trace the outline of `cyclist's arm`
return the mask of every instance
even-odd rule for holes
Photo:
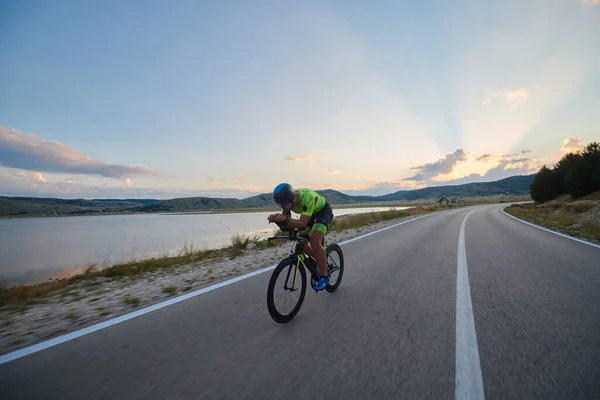
[[[286,219],[284,222],[289,227],[294,228],[300,230],[304,229],[307,225],[314,212],[315,201],[311,198],[301,198],[300,204],[303,208],[299,219],[291,219],[291,211],[289,214],[285,213]]]
[[[301,230],[305,228],[310,219],[310,217],[311,216],[302,214],[299,219],[294,219],[288,216],[289,219],[287,221],[287,226],[290,227]]]
[[[301,199],[301,203],[302,209],[299,219],[295,220],[288,216],[288,226],[300,230],[304,229],[307,225],[314,212],[314,206],[315,202],[310,198],[308,199]]]

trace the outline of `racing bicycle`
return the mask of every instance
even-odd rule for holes
[[[311,288],[320,277],[318,265],[314,257],[303,254],[304,246],[309,243],[309,239],[301,235],[297,229],[288,229],[288,236],[276,236],[268,238],[268,242],[279,239],[294,241],[290,255],[282,260],[274,270],[269,282],[267,296],[267,304],[270,315],[277,323],[286,323],[292,320],[299,311],[303,303],[307,287],[307,278],[306,269],[310,272]],[[330,244],[326,247],[324,238],[321,244],[325,249],[327,264],[327,271],[330,281],[325,290],[330,293],[335,292],[341,283],[344,269],[344,257],[340,246],[336,243]]]

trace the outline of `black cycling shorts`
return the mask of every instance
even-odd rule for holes
[[[307,230],[309,227],[311,232],[315,230],[319,231],[325,234],[327,232],[329,224],[332,222],[334,216],[330,204],[326,203],[321,210],[316,213],[312,215],[307,224]]]

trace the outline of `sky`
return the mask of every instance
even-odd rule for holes
[[[243,198],[272,190],[279,182],[316,189],[334,189],[350,194],[376,195],[437,185],[487,181],[536,172],[543,164],[552,165],[563,155],[600,139],[600,0],[551,0],[301,1],[115,1],[5,1],[0,3],[0,195],[75,198],[166,198],[196,196]]]

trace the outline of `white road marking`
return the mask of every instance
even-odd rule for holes
[[[227,280],[172,299],[167,300],[115,318],[60,336],[0,356],[0,365],[23,357],[49,348],[57,345],[123,322],[194,297],[214,290],[249,278],[272,270],[277,266],[273,265],[268,267]],[[340,246],[395,227],[427,217],[438,214],[432,213],[395,224],[385,228],[339,243]]]
[[[459,236],[457,263],[456,319],[456,348],[455,399],[485,399],[482,375],[471,299],[466,256],[465,237],[465,227],[468,218],[476,209],[466,216],[461,225]]]
[[[274,269],[276,266],[274,265],[269,267],[236,277],[232,279],[218,283],[178,297],[146,307],[136,311],[116,317],[111,319],[49,340],[0,356],[0,365],[5,363],[25,356],[57,345],[80,337],[134,318],[171,305],[231,284]]]
[[[438,215],[438,213],[431,213],[433,214],[429,214],[422,216],[418,217],[395,224],[381,229],[376,231],[365,234],[355,238],[350,239],[340,243],[337,243],[341,246],[364,238],[381,232],[402,225],[421,219],[432,216],[433,215]]]
[[[507,216],[512,218],[520,222],[531,226],[550,233],[566,238],[572,240],[588,245],[593,247],[600,248],[600,245],[596,244],[580,239],[564,234],[551,230],[529,222],[516,217],[507,213],[503,210],[507,207],[502,207],[501,212]]]

